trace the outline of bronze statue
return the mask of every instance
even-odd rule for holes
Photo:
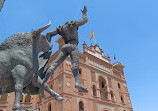
[[[56,29],[47,33],[46,36],[49,42],[50,40],[51,42],[51,38],[56,35],[58,34],[61,35],[64,40],[65,44],[61,47],[61,51],[59,53],[58,57],[51,63],[47,69],[45,78],[42,80],[46,83],[49,78],[49,77],[53,75],[55,69],[66,59],[68,55],[70,55],[72,63],[72,72],[75,78],[75,88],[76,88],[84,92],[85,93],[89,92],[88,91],[81,83],[79,77],[79,59],[78,42],[79,44],[78,37],[78,28],[83,25],[88,21],[87,16],[86,14],[87,10],[86,6],[84,6],[84,9],[80,11],[82,11],[83,18],[81,20],[69,21],[67,22],[62,26],[57,27]],[[42,88],[40,92],[43,94],[44,97],[44,92]]]
[[[38,88],[41,88],[48,92],[53,97],[57,100],[60,101],[64,99],[58,94],[51,89],[49,87],[46,83],[43,83],[42,79],[38,75],[40,72],[38,58],[39,60],[38,53],[41,52],[47,52],[52,49],[51,45],[48,41],[45,35],[41,34],[42,32],[48,28],[51,24],[51,21],[49,24],[43,27],[38,29],[31,32],[27,32],[19,33],[13,35],[6,39],[0,46],[0,94],[15,92],[15,100],[13,108],[14,111],[20,111],[20,97],[22,92],[31,94],[35,94],[38,93]],[[29,89],[31,89],[32,87],[33,91]]]

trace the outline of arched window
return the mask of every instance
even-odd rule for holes
[[[122,95],[121,98],[121,102],[124,103],[124,100]]]
[[[100,93],[102,99],[107,99],[108,95],[107,89],[106,80],[102,77],[100,75],[99,79],[99,83]]]
[[[105,84],[103,80],[102,82],[102,88],[106,87],[105,86]]]
[[[96,88],[94,84],[92,88],[93,90],[93,96],[96,96]]]
[[[82,69],[80,67],[79,69],[79,73],[81,76],[82,72]]]
[[[119,82],[118,85],[119,90],[121,87]]]
[[[80,101],[79,104],[79,111],[84,111],[84,106],[83,102]]]
[[[49,103],[48,107],[48,111],[52,111],[51,108],[51,103]]]
[[[28,104],[31,100],[31,96],[28,94],[25,98],[25,102],[28,102]]]
[[[99,87],[102,89],[106,89],[106,81],[103,77],[99,77]]]
[[[110,91],[111,99],[113,102],[114,100],[114,96],[113,91]]]

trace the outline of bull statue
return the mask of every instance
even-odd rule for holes
[[[0,46],[0,94],[15,92],[15,99],[14,103],[13,108],[14,111],[20,111],[20,101],[21,93],[37,94],[38,88],[42,88],[46,91],[53,97],[57,100],[60,101],[64,99],[58,94],[51,89],[49,87],[46,83],[44,83],[38,73],[40,72],[39,65],[41,64],[38,56],[39,52],[47,52],[52,49],[52,47],[50,43],[42,32],[48,28],[51,24],[49,20],[49,24],[39,29],[29,32],[18,33],[11,36],[6,39]],[[31,92],[31,88],[33,88],[35,92]]]

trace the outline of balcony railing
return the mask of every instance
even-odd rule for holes
[[[109,96],[111,96],[111,92],[106,91],[102,89],[98,91],[100,91],[100,98],[103,100],[110,101],[114,103],[116,103],[115,99],[114,98],[114,94],[113,97],[112,96],[110,100]]]

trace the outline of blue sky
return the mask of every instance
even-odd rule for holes
[[[89,45],[94,41],[89,41],[89,37],[94,29],[95,36],[97,43],[104,51],[105,55],[109,54],[112,60],[115,53],[118,62],[119,61],[126,66],[124,69],[127,82],[134,111],[158,111],[158,95],[157,97],[158,91],[157,83],[158,75],[158,14],[158,0],[44,0],[6,0],[4,6],[0,15],[0,42],[11,35],[18,32],[29,32],[47,24],[49,18],[52,22],[51,27],[44,32],[45,35],[48,31],[52,30],[59,25],[63,25],[66,21],[71,20],[77,20],[81,19],[82,15],[80,11],[85,4],[87,6],[88,10],[87,14],[89,19],[88,23],[83,26],[79,28],[79,49],[82,53],[82,45],[84,41]],[[52,40],[52,44],[54,45],[53,52],[58,51],[58,45],[54,41],[60,36],[55,36]]]

